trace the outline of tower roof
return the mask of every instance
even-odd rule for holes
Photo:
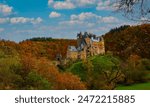
[[[69,51],[73,51],[76,52],[77,50],[75,46],[68,46]]]

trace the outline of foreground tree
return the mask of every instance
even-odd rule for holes
[[[95,79],[93,74],[94,70],[94,67],[91,61],[86,59],[86,60],[83,61],[82,64],[83,62],[83,67],[86,72],[84,73],[86,73],[85,76],[86,74],[85,78],[86,84],[88,89],[92,89],[93,88],[93,84],[94,80]]]
[[[149,67],[150,65],[150,61],[147,59],[143,59],[138,56],[138,55],[133,54],[128,58],[127,62],[124,63],[122,67],[122,72],[123,72],[125,76],[125,81],[123,82],[127,85],[130,85],[136,83],[140,83],[145,82],[149,80],[149,76],[146,75],[149,75],[149,71],[150,71]]]
[[[118,12],[119,11],[120,11],[124,13],[124,17],[125,16],[130,19],[135,21],[150,22],[150,1],[148,0],[116,0],[114,7],[115,6]]]
[[[123,75],[120,68],[120,60],[116,58],[111,55],[105,55],[103,56],[98,56],[95,58],[90,60],[86,60],[82,62],[84,63],[82,64],[85,71],[86,72],[84,72],[86,76],[85,77],[85,81],[87,85],[87,88],[90,89],[95,89],[93,90],[102,89],[115,89],[117,84],[117,83],[121,81]]]

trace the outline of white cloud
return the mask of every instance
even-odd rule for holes
[[[81,26],[91,27],[95,25],[101,18],[101,16],[99,16],[91,12],[84,12],[86,13],[82,12],[81,14],[77,15],[74,14],[70,16],[70,20],[68,21],[63,21],[59,23],[62,25],[71,25],[69,26],[74,25],[80,25],[78,26],[82,25]]]
[[[10,19],[8,18],[0,18],[0,24],[6,23],[9,22]]]
[[[107,16],[109,17],[103,17],[101,20],[101,22],[108,23],[117,23],[119,20],[116,18],[112,16]]]
[[[73,28],[74,29],[79,29],[84,27],[85,28],[90,28],[94,26],[96,24],[94,23],[87,22],[76,20],[70,20],[68,21],[63,21],[59,23],[60,25],[65,26],[63,25],[68,26],[69,26]]]
[[[96,9],[99,10],[114,10],[114,6],[111,1],[112,0],[100,0],[97,5]]]
[[[61,14],[53,11],[53,12],[50,13],[49,17],[52,18],[56,18],[61,16]]]
[[[67,21],[64,21],[60,22],[60,25],[79,25],[84,24],[84,22],[76,20],[71,20]]]
[[[19,17],[15,17],[10,19],[10,23],[14,24],[21,23],[28,23],[37,24],[42,22],[42,19],[39,17],[35,19],[36,18],[31,18]]]
[[[56,9],[73,9],[79,7],[93,6],[96,7],[96,10],[108,10],[106,11],[115,10],[117,7],[117,5],[114,1],[116,0],[48,0],[48,6],[53,8]]]
[[[0,28],[0,32],[3,32],[4,30],[4,28]]]
[[[49,7],[53,7],[55,9],[73,9],[79,7],[92,5],[96,4],[98,0],[63,0],[65,1],[58,0],[54,1],[56,0],[48,0],[48,3]]]
[[[91,5],[96,3],[96,0],[76,0],[76,4],[80,6]]]
[[[101,23],[99,22],[107,23],[116,22],[119,20],[115,17],[111,16],[103,17],[98,15],[91,12],[86,12],[84,13],[84,12],[78,15],[71,15],[70,19],[73,20],[83,21],[92,22],[96,24],[97,23]]]
[[[100,16],[99,16],[95,14],[94,14],[91,12],[84,12],[86,13],[82,12],[81,14],[77,15],[71,15],[71,20],[84,20],[93,18],[98,19],[102,17]]]
[[[110,10],[115,9],[116,5],[114,2],[116,0],[48,0],[48,3],[49,7],[53,7],[55,9],[73,9],[79,7],[85,7],[92,6],[96,7],[97,10]]]
[[[67,1],[58,1],[54,3],[53,7],[56,9],[74,9],[75,7],[75,5],[69,0],[65,0]]]
[[[99,0],[98,4],[97,5],[96,10],[116,10],[117,9],[117,5],[119,5],[113,1],[115,0]]]
[[[42,18],[38,17],[38,18],[33,20],[32,23],[35,24],[41,23],[43,20]]]
[[[102,24],[102,23],[104,24],[117,23],[120,21],[115,17],[111,16],[103,17],[95,14],[91,12],[86,12],[84,13],[84,12],[78,15],[73,14],[73,15],[70,16],[70,20],[66,21],[63,21],[59,23],[62,25],[68,25],[73,26],[71,25],[82,26],[90,27],[97,26],[98,24]]]
[[[0,4],[0,13],[4,15],[8,15],[12,13],[13,7],[7,6],[9,5]]]
[[[21,23],[26,23],[31,20],[29,18],[19,17],[15,17],[10,19],[10,23],[14,24]]]
[[[52,0],[48,0],[48,5],[50,5],[55,1]]]
[[[0,24],[7,23],[15,24],[22,23],[28,23],[37,24],[42,22],[42,19],[39,17],[35,19],[36,18],[32,18],[18,17],[14,17],[12,18],[0,18]]]

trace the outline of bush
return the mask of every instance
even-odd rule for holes
[[[148,73],[149,69],[150,64],[149,66],[149,60],[145,59],[141,59],[139,56],[135,55],[131,55],[128,59],[128,60],[125,65],[122,69],[123,69],[123,72],[125,76],[125,84],[129,85],[134,83],[141,82],[146,82],[148,80],[147,75],[149,72]]]
[[[19,57],[18,57],[16,52],[16,55],[9,55],[3,51],[1,49],[0,54],[0,89],[17,89],[18,87],[17,85],[18,81],[22,81],[22,79],[20,75],[16,74],[17,71],[18,73],[19,69],[20,71],[21,65],[19,61]]]
[[[47,80],[43,78],[38,74],[35,72],[30,72],[26,78],[25,84],[26,82],[26,87],[24,88],[29,89],[35,89],[38,90],[36,89],[40,90],[44,90],[51,89],[51,85],[50,84]]]

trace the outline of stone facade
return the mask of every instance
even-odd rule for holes
[[[76,48],[75,46],[68,46],[67,53],[67,59],[86,59],[87,57],[101,54],[105,54],[105,48],[104,39],[102,37],[98,37],[95,35],[85,32],[84,34],[81,33],[77,34],[77,44]]]

